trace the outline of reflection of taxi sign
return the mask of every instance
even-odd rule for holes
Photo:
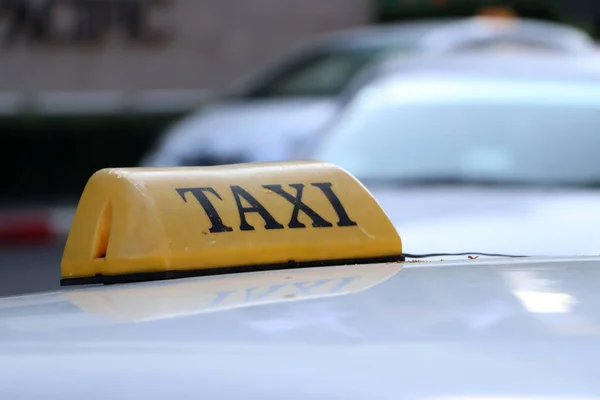
[[[374,265],[370,266],[341,266],[325,270],[321,268],[271,272],[267,274],[241,274],[190,280],[153,283],[129,286],[113,286],[93,290],[69,291],[64,294],[69,301],[88,313],[103,316],[114,321],[135,322],[167,318],[252,306],[342,295],[362,291],[391,277],[400,270],[400,265]]]
[[[181,277],[228,271],[245,271],[299,266],[332,265],[403,260],[401,241],[395,229],[381,208],[365,187],[346,171],[327,163],[300,161],[297,162],[243,164],[214,167],[104,169],[94,174],[86,185],[78,206],[64,251],[62,263],[62,284],[77,284],[137,281]]]

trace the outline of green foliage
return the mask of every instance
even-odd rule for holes
[[[0,116],[0,170],[2,185],[1,197],[5,200],[27,197],[28,199],[70,196],[78,197],[90,175],[97,170],[106,167],[122,167],[135,166],[161,133],[183,114],[161,114],[147,115],[137,114],[70,116],[48,116],[32,114]]]

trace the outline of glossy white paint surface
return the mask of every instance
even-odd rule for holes
[[[600,226],[600,190],[596,189],[491,188],[479,187],[441,187],[391,188],[371,187],[371,191],[397,228],[403,240],[404,251],[413,254],[448,252],[452,253],[471,252],[484,252],[519,255],[540,256],[600,255],[600,236],[597,232]]]
[[[599,398],[598,360],[600,356],[600,258],[575,259],[497,259],[403,264],[336,267],[189,279],[155,283],[75,289],[64,292],[0,299],[0,397],[8,399],[160,399],[460,399],[516,399]]]

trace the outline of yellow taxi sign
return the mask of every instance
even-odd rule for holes
[[[238,271],[300,266],[344,264],[403,260],[401,240],[393,226],[379,205],[366,188],[348,172],[332,164],[310,161],[296,161],[279,163],[253,163],[211,167],[141,168],[106,169],[96,172],[87,183],[77,208],[62,259],[62,285],[134,281],[198,275],[233,270]]]
[[[499,29],[507,29],[515,26],[518,20],[517,14],[509,7],[495,6],[482,7],[477,14],[477,18],[486,26],[490,29],[494,30]]]
[[[95,290],[88,289],[65,292],[63,296],[86,313],[103,317],[111,321],[122,322],[139,322],[221,311],[246,307],[345,295],[366,290],[392,277],[401,270],[402,264],[382,264],[378,265],[345,266],[308,269],[297,269],[255,274],[242,274],[193,279],[182,281],[158,282],[134,285],[102,287]]]
[[[512,20],[518,17],[516,13],[512,8],[504,6],[487,6],[481,8],[477,13],[478,16],[492,18],[496,18],[504,20]]]

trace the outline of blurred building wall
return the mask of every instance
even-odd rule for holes
[[[370,22],[372,1],[366,0],[90,0],[0,0],[0,92],[15,91],[33,94],[42,91],[150,90],[157,89],[219,89],[284,50],[317,34],[366,24]]]

